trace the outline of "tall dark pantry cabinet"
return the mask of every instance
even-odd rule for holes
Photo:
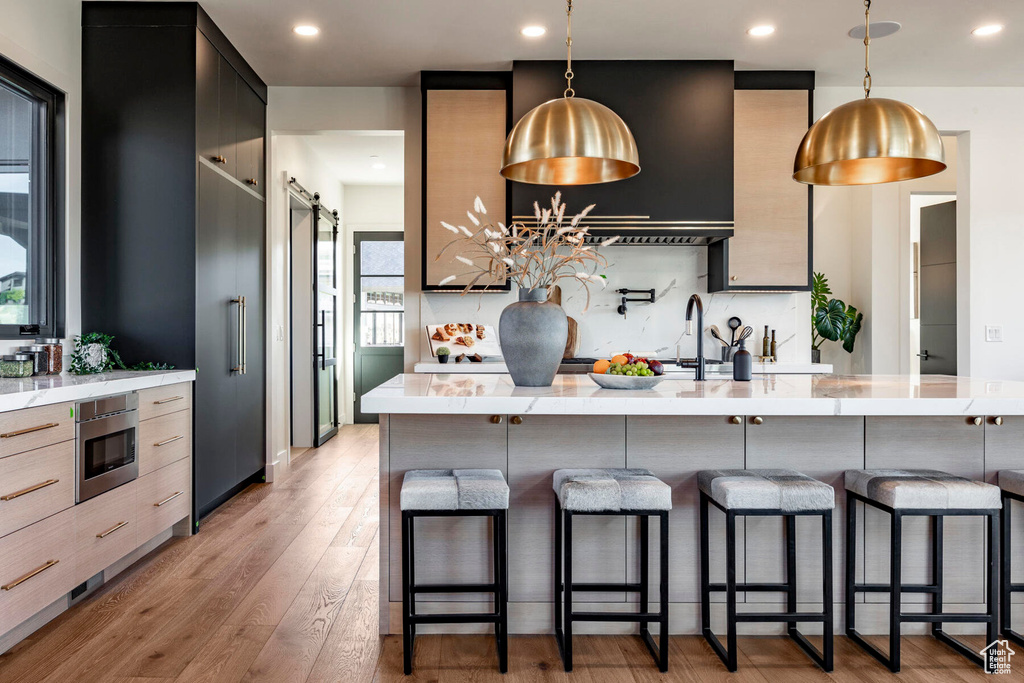
[[[83,2],[82,238],[83,330],[109,332],[126,363],[150,360],[198,370],[194,390],[194,520],[199,520],[250,482],[263,479],[265,463],[265,136],[267,87],[198,4],[189,2]]]

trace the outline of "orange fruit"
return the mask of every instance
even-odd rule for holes
[[[624,355],[621,354],[614,356],[611,360],[612,363],[616,363],[624,365],[629,363],[629,359]]]
[[[599,360],[594,363],[593,369],[594,374],[605,374],[610,366],[611,362],[607,360]]]

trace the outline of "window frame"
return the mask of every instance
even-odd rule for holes
[[[41,235],[44,245],[27,265],[28,276],[43,293],[45,325],[32,320],[28,325],[0,324],[0,340],[23,340],[38,337],[64,337],[66,300],[65,283],[65,94],[61,91],[0,55],[0,78],[4,85],[46,105],[46,113],[41,127],[42,139],[32,140],[33,164],[41,163],[43,167],[41,182],[43,197],[31,203],[32,225],[36,235]]]

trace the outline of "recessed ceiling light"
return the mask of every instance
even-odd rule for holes
[[[293,32],[301,36],[316,36],[319,32],[319,28],[315,26],[311,25],[298,25],[293,28]]]
[[[528,37],[538,37],[543,36],[546,32],[546,28],[542,26],[527,26],[521,29],[521,35]]]
[[[998,24],[993,24],[991,25],[986,25],[980,26],[972,30],[972,35],[979,36],[988,36],[996,34],[1003,30],[1003,26]]]
[[[775,27],[770,25],[762,25],[750,28],[747,32],[749,35],[754,36],[761,37],[770,35],[775,32]]]

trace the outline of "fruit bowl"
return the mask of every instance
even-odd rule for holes
[[[664,375],[654,376],[634,376],[622,375],[600,374],[592,372],[588,374],[591,379],[602,388],[624,390],[641,390],[652,389],[656,386],[664,379]]]

